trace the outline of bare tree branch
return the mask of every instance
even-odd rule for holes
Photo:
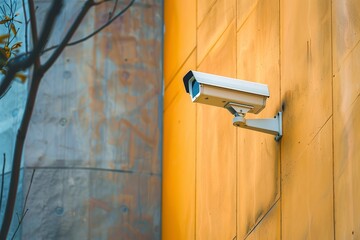
[[[35,11],[34,1],[32,0],[28,0],[29,9],[34,9],[33,11],[30,11],[30,18],[31,28],[32,38],[33,46],[36,46],[38,43],[38,35],[36,19]],[[36,57],[35,62],[35,66],[37,69],[40,65],[40,55]]]
[[[114,15],[118,4],[118,0],[115,0],[114,7],[113,5],[113,9],[109,14],[109,19],[107,20],[110,20]]]
[[[18,217],[18,224],[16,229],[11,239],[14,239],[16,235],[16,234],[20,227],[29,209],[26,208],[27,204],[28,197],[30,192],[34,177],[36,169],[33,169],[33,170],[30,181],[29,185],[25,199],[21,216],[20,218]],[[18,216],[18,214],[16,215]]]
[[[27,204],[28,197],[30,192],[34,177],[36,169],[34,168],[32,173],[30,181],[29,186],[25,199],[23,209],[22,215],[25,215],[25,211]]]
[[[6,239],[13,215],[16,198],[22,154],[25,140],[32,114],[34,107],[39,86],[42,79],[45,73],[55,62],[69,42],[89,10],[92,6],[96,6],[110,0],[105,0],[98,2],[94,2],[94,0],[87,0],[78,16],[60,44],[51,49],[56,49],[45,63],[42,66],[39,59],[44,50],[43,49],[48,41],[56,19],[62,8],[63,4],[63,0],[53,0],[52,4],[45,19],[45,24],[38,40],[36,40],[37,32],[33,25],[36,26],[35,11],[33,0],[29,0],[30,21],[32,25],[33,40],[35,48],[28,54],[19,55],[11,60],[8,65],[8,71],[0,85],[0,98],[8,90],[15,75],[19,71],[34,65],[33,74],[22,120],[16,138],[11,175],[8,198],[0,233],[0,239]],[[85,38],[72,43],[69,45],[74,45],[90,38],[112,23],[117,18],[123,14],[136,0],[132,0],[121,12],[116,15],[105,24],[94,32]],[[26,209],[19,221],[21,223],[27,211]],[[26,196],[25,204],[27,199]]]
[[[0,99],[4,95],[11,84],[14,78],[16,73],[22,70],[24,70],[30,67],[40,55],[46,44],[53,28],[57,15],[59,14],[62,7],[62,0],[54,1],[53,5],[48,13],[47,18],[46,16],[45,24],[43,28],[42,33],[38,41],[38,43],[30,54],[23,54],[11,59],[8,64],[8,70],[0,85]],[[29,12],[36,10],[33,9]],[[54,6],[57,8],[55,10]]]
[[[30,89],[25,108],[25,110],[22,121],[18,130],[15,145],[13,160],[12,172],[10,182],[8,197],[5,211],[0,233],[0,239],[6,239],[10,226],[14,209],[16,198],[18,185],[21,160],[25,138],[35,103],[37,92],[42,75],[35,73],[33,81],[31,83]],[[8,84],[10,85],[11,81],[14,77],[15,73],[20,69],[31,66],[34,62],[36,57],[40,54],[46,43],[50,35],[50,33],[54,25],[55,21],[63,6],[63,0],[53,0],[52,5],[45,19],[45,25],[40,36],[39,41],[34,50],[24,61],[14,61],[10,64],[19,64],[9,66],[9,71],[5,78],[8,78]],[[29,11],[36,11],[33,9],[29,9]],[[2,95],[0,91],[0,96]],[[3,81],[1,85],[3,85]]]
[[[28,41],[27,37],[28,35],[27,36],[28,31],[27,33],[28,29],[28,22],[26,9],[25,0],[22,0],[23,10],[24,15],[25,27],[25,52],[28,53]]]
[[[4,181],[5,170],[6,160],[6,155],[4,152],[3,157],[3,163],[2,174],[1,178],[2,180],[1,185],[0,200],[0,210],[1,212],[2,204],[3,197]]]
[[[71,27],[64,38],[55,51],[43,66],[40,67],[41,71],[45,72],[53,65],[56,60],[60,55],[73,35],[74,34],[81,23],[83,19],[91,7],[95,5],[94,1],[92,0],[87,0],[84,5]]]
[[[9,88],[14,77],[16,73],[29,67],[34,63],[26,61],[28,59],[33,59],[35,55],[35,57],[39,57],[37,50],[40,48],[35,48],[33,52],[29,55],[21,55],[11,60],[16,63],[14,64],[9,63],[9,72],[2,81],[0,85],[0,99],[4,96]],[[108,26],[119,17],[122,15],[134,4],[135,0],[131,0],[129,4],[105,24],[89,35],[76,41],[68,43],[65,46],[72,46],[80,43],[85,41],[89,39],[104,29]],[[57,59],[57,58],[61,53],[60,49],[59,49],[58,53],[52,56],[54,58],[50,58],[43,68],[46,72],[50,65],[50,63]],[[65,42],[66,36],[62,43],[58,45],[54,46],[42,51],[42,53],[53,49],[58,48]],[[92,6],[98,5],[107,1],[107,0],[100,2],[95,3],[93,0],[90,0],[86,2]],[[40,49],[43,49],[45,46],[42,42],[37,45],[42,47]],[[19,58],[23,59],[23,62],[18,62],[17,59],[21,59]],[[62,46],[61,49],[64,49],[64,46]],[[29,0],[30,3],[33,0]],[[78,26],[74,29],[76,30]]]
[[[19,218],[19,216],[17,213],[18,223],[17,228],[16,228],[14,233],[11,239],[12,240],[15,238],[16,234],[20,227],[24,219],[24,218],[28,211],[28,210],[27,208],[23,215]]]
[[[66,47],[67,46],[72,46],[78,44],[87,40],[91,38],[97,34],[108,26],[114,21],[121,16],[134,4],[135,0],[131,0],[129,4],[117,14],[102,26],[96,30],[92,33],[87,36],[73,42],[67,43]],[[46,52],[54,49],[58,47],[60,45],[55,45],[44,50],[44,52]],[[102,2],[97,3],[100,4],[104,2]]]

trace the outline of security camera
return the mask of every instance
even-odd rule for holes
[[[246,81],[242,80],[205,73],[194,71],[189,71],[183,79],[186,91],[190,94],[192,101],[196,102],[225,108],[235,115],[234,108],[238,108],[243,113],[253,113],[258,114],[265,107],[267,98],[269,97],[269,91],[267,85],[259,83]]]
[[[281,129],[281,113],[277,114],[274,119],[276,122],[268,121],[273,119],[263,119],[245,120],[245,113],[251,113],[258,114],[266,107],[266,100],[270,97],[268,86],[264,84],[242,80],[190,70],[184,77],[183,80],[186,92],[190,94],[191,100],[194,102],[225,108],[234,115],[233,125],[236,126],[255,130],[276,135],[276,139],[279,140],[282,134]],[[260,120],[265,120],[265,126],[251,126],[253,120],[257,125]]]

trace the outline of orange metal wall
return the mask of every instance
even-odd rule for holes
[[[164,69],[165,83],[164,118],[162,235],[163,239],[324,239],[360,239],[360,151],[358,147],[360,143],[360,67],[360,2],[356,0],[256,0],[165,0],[165,30]],[[231,115],[224,109],[192,103],[182,84],[182,76],[191,69],[268,84],[271,96],[264,111],[258,116],[247,117],[271,117],[278,111],[283,110],[283,137],[280,143],[275,142],[272,136],[233,127]]]

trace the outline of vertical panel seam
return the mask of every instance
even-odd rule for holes
[[[331,80],[332,88],[331,96],[332,102],[332,152],[332,174],[333,200],[333,239],[336,239],[335,212],[335,164],[334,143],[334,94],[334,59],[333,54],[334,48],[333,43],[334,45],[333,38],[333,32],[334,34],[333,27],[333,1],[331,0],[330,3],[330,22],[331,30],[330,28],[331,34],[331,74],[332,82]]]
[[[197,166],[198,162],[197,161],[198,142],[198,133],[197,129],[198,123],[198,107],[196,104],[195,109],[195,148],[194,159],[195,157],[194,166],[195,182],[194,187],[195,185],[194,192],[195,192],[194,195],[195,196],[194,201],[194,211],[195,209],[194,218],[194,240],[196,240],[197,226]]]
[[[239,149],[238,148],[239,144],[238,141],[238,128],[235,128],[236,137],[235,141],[236,147],[235,154],[236,154],[235,158],[236,164],[236,170],[235,175],[236,173],[235,179],[236,183],[235,185],[236,189],[235,194],[236,194],[235,199],[235,225],[235,235],[234,239],[237,239],[238,233],[238,203],[239,199],[238,194],[238,172],[239,174],[238,167],[238,160],[239,162],[238,155],[239,157],[238,153]],[[235,1],[235,45],[236,57],[235,62],[236,66],[235,71],[236,77],[237,79],[238,73],[238,35],[237,28],[238,20],[237,22],[238,15],[237,17],[238,11],[238,1]]]
[[[195,130],[194,128],[195,134],[195,163],[194,167],[195,181],[195,185],[194,192],[195,190],[194,197],[195,195],[194,202],[195,200],[194,207],[194,212],[195,210],[194,217],[194,240],[196,240],[197,226],[197,167],[198,161],[197,157],[198,145],[198,130],[197,132],[198,126],[198,107],[196,103],[195,110]],[[198,33],[198,26],[197,28],[198,22],[198,0],[196,0],[195,4],[196,18],[195,20],[196,24],[196,34],[195,39],[196,37],[195,48],[196,53],[195,56],[195,68],[197,71],[198,62],[197,64],[198,59],[197,57],[198,53],[197,53]]]
[[[278,28],[279,34],[279,55],[278,59],[279,71],[279,89],[280,99],[279,97],[280,103],[281,111],[283,111],[282,106],[282,96],[281,87],[282,81],[281,54],[281,46],[282,48],[281,41],[282,34],[281,29],[281,0],[278,1],[279,7],[279,12],[278,19],[279,24]],[[283,229],[282,222],[282,140],[280,143],[279,150],[280,148],[279,165],[279,169],[280,167],[279,174],[280,174],[279,181],[280,181],[279,185],[280,197],[279,195],[280,205],[280,239],[282,239],[282,227]]]

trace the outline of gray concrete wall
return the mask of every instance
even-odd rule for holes
[[[161,60],[162,36],[162,0],[137,0],[131,9],[108,28],[93,38],[79,45],[67,48],[53,67],[45,76],[41,85],[26,143],[25,152],[24,192],[26,191],[33,169],[36,170],[27,208],[30,208],[22,228],[22,239],[160,239],[161,193],[161,136],[162,102],[162,64]],[[71,24],[84,1],[67,0],[65,8],[50,40],[51,44],[57,44]],[[112,7],[111,3],[98,6],[90,11],[74,40],[86,35],[106,22]],[[36,0],[38,21],[40,26],[51,1]],[[128,1],[120,1],[118,8],[123,8]]]

